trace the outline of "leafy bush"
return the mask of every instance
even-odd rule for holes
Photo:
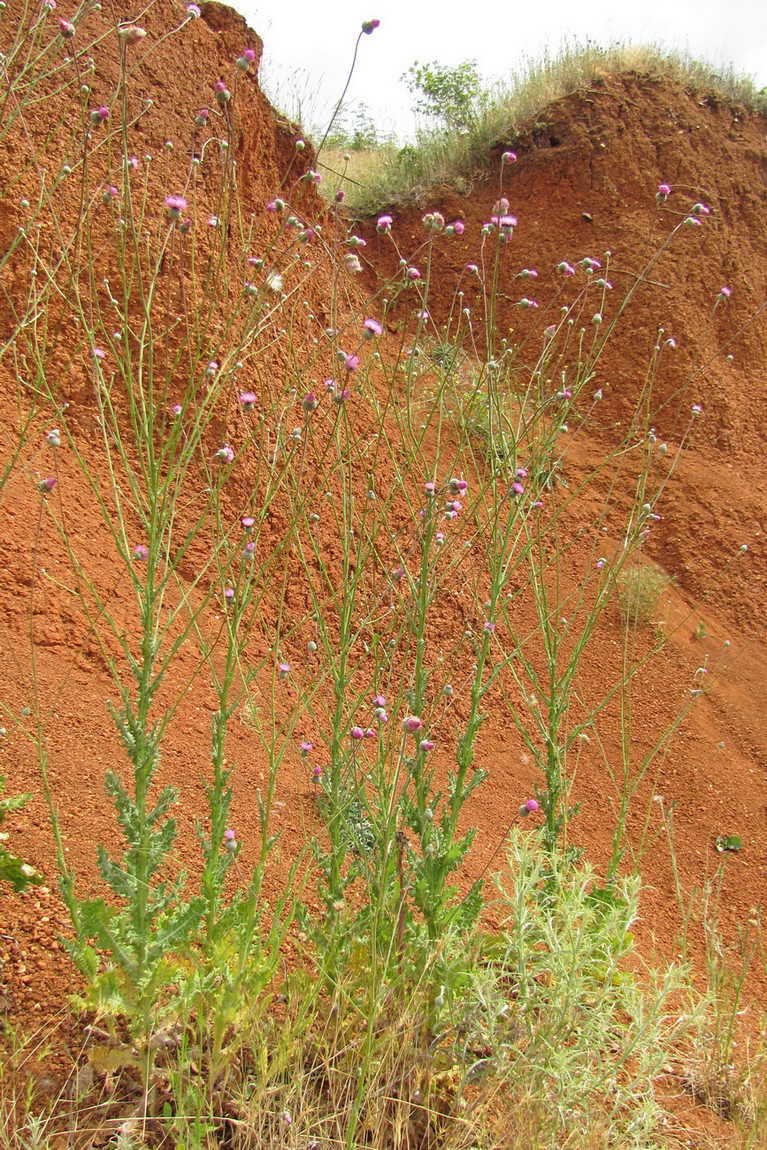
[[[476,117],[488,98],[477,69],[476,60],[467,60],[453,67],[433,62],[429,64],[414,63],[402,77],[411,95],[419,95],[413,106],[415,113],[439,119],[449,128],[467,128]]]

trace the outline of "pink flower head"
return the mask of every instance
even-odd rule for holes
[[[378,321],[372,318],[366,318],[363,323],[363,338],[372,339],[381,335],[382,333],[382,326]]]
[[[364,738],[368,739],[376,737],[376,732],[373,728],[369,727],[364,730]]]
[[[426,739],[420,741],[419,746],[419,751],[426,753],[432,751],[435,747],[435,743],[430,740]]]
[[[516,495],[522,495],[524,492],[524,487],[522,483],[518,481],[514,481],[511,485],[511,491]]]
[[[74,37],[76,29],[75,30],[75,25],[62,18],[59,21],[59,26],[61,34],[64,39],[70,39]]]
[[[233,829],[226,829],[224,834],[224,838],[227,843],[234,842],[236,837],[235,833]]]
[[[410,715],[402,719],[401,728],[405,734],[417,735],[423,728],[423,722],[418,716]]]
[[[215,375],[218,370],[219,364],[215,361],[209,361],[205,372],[206,376],[211,377]]]
[[[394,569],[392,573],[392,578],[396,581],[404,579],[406,575],[406,570],[401,566]]]
[[[420,279],[421,275],[420,271],[416,266],[412,266],[407,269],[406,275],[409,280],[414,282]]]
[[[336,389],[333,398],[334,402],[340,405],[347,401],[350,397],[351,392],[349,388]]]
[[[143,544],[138,544],[134,549],[132,553],[132,558],[137,561],[145,561],[148,559],[149,551],[147,546]]]
[[[101,122],[105,122],[109,117],[109,110],[106,106],[102,105],[97,109],[98,118]]]
[[[527,810],[531,813],[539,809],[539,803],[534,799],[528,799],[525,804]]]
[[[528,472],[526,468],[522,467],[518,467],[516,470],[516,476],[521,479],[528,477]]]
[[[658,187],[656,195],[657,202],[664,202],[667,197],[671,194],[671,187],[665,183],[661,183]]]
[[[380,20],[376,19],[370,20],[362,23],[362,32],[367,35],[371,35],[375,29],[380,26]]]
[[[344,365],[347,371],[351,373],[355,372],[358,370],[360,363],[359,357],[355,354],[345,356],[344,361]]]
[[[386,698],[382,694],[378,694],[374,696],[373,703],[376,708],[384,708],[386,705]]]
[[[466,265],[466,269],[469,273],[478,274],[478,266],[473,263],[469,263]]]
[[[186,12],[188,17],[193,18],[199,18],[201,14],[200,7],[195,3],[188,3],[186,6]]]
[[[425,490],[426,496],[430,498],[434,497],[436,490],[436,486],[434,482],[430,481],[425,484]]]
[[[593,259],[589,257],[584,257],[581,262],[582,266],[588,271],[602,268],[601,267],[601,263],[597,260]]]
[[[571,276],[575,274],[575,269],[566,261],[561,261],[557,266],[558,271],[566,276]]]
[[[520,273],[520,277],[526,279],[533,278],[537,278],[538,274],[536,269],[523,269]]]
[[[175,418],[181,415],[183,410],[182,406],[179,404],[175,404],[172,408],[172,413]]]
[[[319,402],[317,396],[313,391],[309,391],[303,398],[302,403],[303,410],[308,414],[309,414],[316,410]]]
[[[416,312],[416,318],[423,322],[427,321],[430,317],[430,313],[426,309]]]
[[[335,198],[336,202],[341,203],[345,198],[345,191],[339,188],[335,194]]]
[[[250,48],[246,48],[242,54],[245,59],[251,64],[255,63],[256,56],[255,51]]]
[[[235,594],[235,590],[231,587],[227,587],[224,591],[224,597],[227,602],[233,601]]]
[[[524,297],[519,301],[519,305],[521,309],[526,310],[533,309],[538,307],[537,301]]]
[[[313,767],[313,777],[316,783],[321,779],[322,773],[322,767],[318,764]]]
[[[215,100],[220,106],[224,106],[231,99],[231,94],[222,80],[218,80],[214,86]]]
[[[244,559],[254,559],[256,545],[254,541],[248,541],[245,546],[241,554]]]
[[[697,217],[692,215],[685,218],[683,222],[686,226],[695,227],[701,227],[701,220]]]
[[[446,227],[446,235],[461,235],[465,232],[465,227],[464,223],[461,219],[457,219]]]
[[[221,461],[221,462],[229,464],[233,462],[234,458],[234,450],[228,445],[223,445],[216,453],[215,457]]]
[[[596,566],[597,570],[601,570],[606,564],[606,560],[604,557],[600,557],[596,562]]]
[[[358,741],[364,739],[364,732],[362,728],[358,726],[352,726],[350,730],[350,736],[354,741]]]
[[[377,224],[377,230],[380,232],[389,232],[393,223],[393,219],[389,214],[385,214],[378,217]]]
[[[138,158],[135,156],[131,156],[128,161],[128,164],[132,169],[137,170],[139,165]]]
[[[254,393],[250,392],[244,392],[239,395],[239,400],[244,410],[249,411],[254,408],[256,401],[256,397]]]
[[[255,523],[255,519],[250,516],[246,516],[241,518],[241,524],[244,531],[246,532],[250,531],[253,527]]]
[[[468,489],[468,483],[466,480],[453,477],[448,481],[448,488],[451,494],[460,495],[464,495]]]
[[[52,492],[56,486],[57,481],[55,477],[49,476],[40,481],[39,485],[39,489],[42,494],[46,494]]]
[[[100,347],[95,347],[92,352],[92,358],[99,360],[105,360],[105,352]]]
[[[731,289],[727,286],[722,286],[719,293],[718,298],[721,300],[725,300],[730,298],[731,294]]]
[[[516,162],[517,158],[516,154],[512,151],[505,151],[502,155],[502,163],[508,164]]]
[[[290,664],[284,661],[280,661],[277,666],[278,675],[279,679],[284,680],[290,672],[291,668]]]
[[[486,621],[483,628],[485,632],[489,633],[493,633],[495,631],[496,627],[495,623],[491,621]]]
[[[305,740],[300,743],[300,751],[302,756],[305,757],[313,750],[313,744],[310,742]]]
[[[207,120],[209,113],[209,108],[201,108],[195,118],[194,123],[196,127],[201,128],[205,127],[207,124]]]
[[[698,215],[706,216],[710,215],[710,208],[705,203],[699,202],[694,204],[691,210],[693,214]]]
[[[173,220],[177,220],[181,218],[183,212],[187,206],[187,202],[184,196],[176,195],[168,195],[165,200],[165,206],[169,217]]]

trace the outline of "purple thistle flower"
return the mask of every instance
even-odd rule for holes
[[[507,164],[516,162],[517,158],[516,154],[512,151],[507,151],[502,154],[502,163]]]
[[[231,94],[223,81],[220,80],[216,82],[214,87],[215,99],[218,104],[223,107],[227,104],[231,97]]]
[[[558,271],[566,276],[571,276],[575,274],[575,269],[565,261],[561,261],[557,266],[557,271]]]
[[[239,400],[244,410],[247,411],[253,410],[256,402],[256,397],[254,393],[250,392],[244,392],[239,395]]]
[[[378,217],[377,224],[377,231],[386,233],[390,231],[393,222],[393,218],[389,214],[385,214]]]
[[[423,722],[418,716],[410,715],[402,719],[401,728],[405,734],[417,735],[423,728]]]
[[[372,318],[367,318],[363,323],[363,337],[367,339],[372,339],[381,335],[382,333],[382,326],[378,321]]]
[[[234,450],[228,445],[223,445],[216,453],[214,457],[225,463],[230,464],[234,461]]]
[[[656,195],[656,200],[662,204],[671,193],[671,187],[665,183],[661,183],[658,187]]]
[[[367,35],[371,35],[375,29],[380,26],[380,20],[376,19],[370,20],[362,23],[362,32]]]
[[[305,740],[300,743],[300,752],[302,757],[306,757],[313,749],[313,744],[310,742]]]
[[[251,530],[255,523],[255,518],[248,516],[241,518],[241,524],[245,532],[247,532]]]
[[[485,621],[483,630],[488,633],[492,633],[495,631],[496,627],[495,623],[491,621]]]
[[[322,767],[318,764],[313,767],[313,777],[316,783],[321,779],[322,773]]]
[[[345,356],[344,361],[344,365],[347,371],[351,373],[355,372],[358,370],[360,363],[359,357],[355,354]]]
[[[412,282],[417,281],[421,276],[420,270],[416,266],[412,266],[407,269],[406,275],[408,279]]]
[[[279,679],[284,680],[290,672],[291,668],[290,663],[282,661],[278,663],[277,670]]]
[[[47,494],[53,491],[56,486],[57,481],[55,477],[49,476],[40,481],[39,485],[39,489],[42,494]]]
[[[60,17],[59,26],[61,34],[64,39],[70,39],[74,37],[76,30],[74,24]]]
[[[188,3],[186,6],[186,12],[188,17],[193,18],[199,18],[201,14],[200,7],[195,3]]]
[[[384,708],[386,705],[386,698],[381,694],[377,694],[373,699],[373,703],[375,707],[380,708]]]
[[[302,406],[304,411],[309,414],[316,410],[319,402],[316,395],[313,391],[309,391],[304,397],[302,401]]]
[[[352,726],[350,730],[350,736],[354,741],[358,741],[364,739],[364,732],[362,728],[358,726]]]
[[[730,298],[731,294],[731,289],[727,286],[722,286],[718,295],[718,300],[725,300]]]
[[[149,551],[147,546],[143,544],[137,544],[132,553],[132,558],[137,561],[145,561],[148,559]]]
[[[432,751],[435,747],[435,743],[430,740],[422,740],[419,744],[419,750],[422,752],[428,752]]]
[[[234,589],[230,587],[226,587],[224,591],[224,597],[226,601],[231,601],[234,599],[235,593]]]
[[[177,220],[181,218],[183,212],[187,206],[187,201],[183,196],[177,195],[168,195],[165,200],[165,206],[169,217],[173,220]]]

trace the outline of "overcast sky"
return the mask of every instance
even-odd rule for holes
[[[506,0],[467,0],[460,5],[451,0],[331,0],[323,5],[313,0],[234,0],[234,4],[265,42],[265,58],[262,70],[267,91],[279,95],[284,110],[294,112],[299,103],[305,124],[323,122],[342,91],[361,21],[377,17],[382,23],[372,36],[362,38],[357,68],[347,99],[364,102],[383,130],[395,127],[402,137],[413,127],[409,94],[399,78],[415,60],[453,65],[474,58],[484,78],[498,79],[547,47],[553,52],[567,39],[606,45],[616,41],[651,42],[686,51],[719,67],[730,64],[755,78],[759,87],[767,86],[767,0],[583,0],[534,0],[513,4]]]

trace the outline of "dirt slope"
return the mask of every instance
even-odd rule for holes
[[[767,863],[767,653],[764,640],[767,547],[764,542],[767,471],[765,322],[757,314],[767,295],[767,236],[762,225],[767,198],[767,122],[659,79],[631,76],[606,81],[555,104],[540,123],[512,143],[519,159],[506,173],[503,189],[519,222],[506,266],[504,334],[521,341],[533,320],[513,305],[523,295],[536,295],[540,310],[559,307],[570,289],[549,270],[561,260],[608,259],[614,298],[622,298],[649,253],[698,199],[712,208],[700,227],[685,227],[636,293],[597,369],[594,386],[604,389],[599,435],[608,446],[629,414],[661,326],[678,346],[664,355],[654,394],[658,435],[677,447],[685,424],[670,400],[694,371],[683,401],[703,405],[707,417],[691,433],[646,552],[677,579],[668,616],[672,632],[654,674],[639,682],[636,748],[648,748],[685,702],[695,669],[705,660],[728,671],[684,723],[657,779],[657,790],[674,809],[675,846],[682,884],[689,892],[715,870],[714,840],[722,832],[741,834],[745,848],[728,862],[720,914],[730,938],[761,902]],[[50,730],[51,775],[62,811],[65,845],[85,890],[97,885],[94,844],[113,835],[113,812],[103,790],[104,770],[122,764],[115,731],[103,704],[110,682],[97,649],[83,640],[78,624],[52,590],[46,616],[35,622],[41,690],[65,682]],[[65,924],[55,891],[51,845],[33,756],[22,733],[7,721],[0,762],[12,789],[37,792],[34,801],[13,820],[12,843],[51,877],[47,889],[1,900],[0,926],[8,1017],[26,1024],[57,1017],[73,976],[55,936]],[[187,110],[199,103],[247,42],[260,54],[260,41],[230,9],[207,3],[202,17],[146,57],[141,93],[154,101],[136,129],[136,155],[162,156],[166,139],[191,139]],[[25,550],[38,502],[21,491],[0,507],[0,534],[6,559],[0,578],[0,692],[15,717],[26,704],[29,556]],[[248,96],[238,106],[237,163],[245,207],[255,212],[296,173],[295,130],[274,117],[252,73],[242,78]],[[468,815],[480,828],[466,883],[492,859],[504,830],[505,811],[513,811],[535,777],[516,740],[490,721],[478,757],[492,771]],[[500,192],[500,148],[491,169],[467,197],[436,194],[427,206],[466,223],[464,234],[438,246],[429,305],[434,325],[446,322],[456,275],[481,257],[481,228]],[[193,815],[203,800],[203,765],[209,761],[210,692],[198,685],[193,699],[200,721],[171,727],[162,775],[181,789],[179,855],[184,862],[194,856]],[[648,959],[654,946],[671,957],[679,921],[670,863],[657,811],[649,828],[657,843],[644,862],[648,885],[639,932]],[[580,757],[575,797],[583,804],[575,835],[599,863],[609,847],[612,813],[604,763],[593,746]],[[256,837],[257,817],[251,794],[263,768],[246,725],[233,729],[230,757],[247,766],[247,781],[237,796],[236,818],[244,840]],[[304,814],[295,799],[310,799],[306,779],[296,771],[279,796],[286,854],[304,841]],[[364,228],[370,292],[397,270],[397,255],[371,222]],[[63,462],[62,482],[70,482],[77,538],[99,540],[102,533],[74,468]],[[589,664],[591,674],[606,685],[619,673],[619,627],[607,628]],[[409,255],[424,239],[420,210],[395,214],[394,234]],[[183,16],[183,6],[162,0],[146,18],[148,39],[158,39]],[[86,433],[92,407],[85,373],[67,383],[69,400],[83,409],[83,438],[98,460],[99,444]],[[117,80],[117,53],[107,48],[98,58],[97,81],[111,92]],[[16,418],[15,391],[7,374],[0,390],[0,417],[12,427]],[[106,586],[114,580],[107,546],[94,542],[94,571]],[[600,438],[573,452],[573,470],[593,464]],[[171,693],[195,667],[191,650],[164,688]],[[158,204],[168,179],[157,162],[149,177]],[[412,298],[390,314],[392,328],[410,323]],[[661,180],[672,184],[672,196],[656,210],[654,193]],[[6,243],[21,218],[12,212],[3,221],[0,242]],[[514,278],[523,267],[538,269],[534,290]],[[216,185],[213,173],[202,191],[214,212]],[[731,287],[732,298],[713,309],[719,284]],[[607,755],[617,762],[620,732],[614,727]],[[454,627],[461,605],[445,607],[445,625]],[[13,168],[13,153],[0,155],[4,179]],[[637,843],[643,830],[639,813],[629,827]],[[310,304],[321,314],[322,277]],[[474,280],[464,276],[467,302],[473,302]],[[735,357],[730,364],[715,355],[722,346]],[[318,205],[306,196],[307,216]]]

